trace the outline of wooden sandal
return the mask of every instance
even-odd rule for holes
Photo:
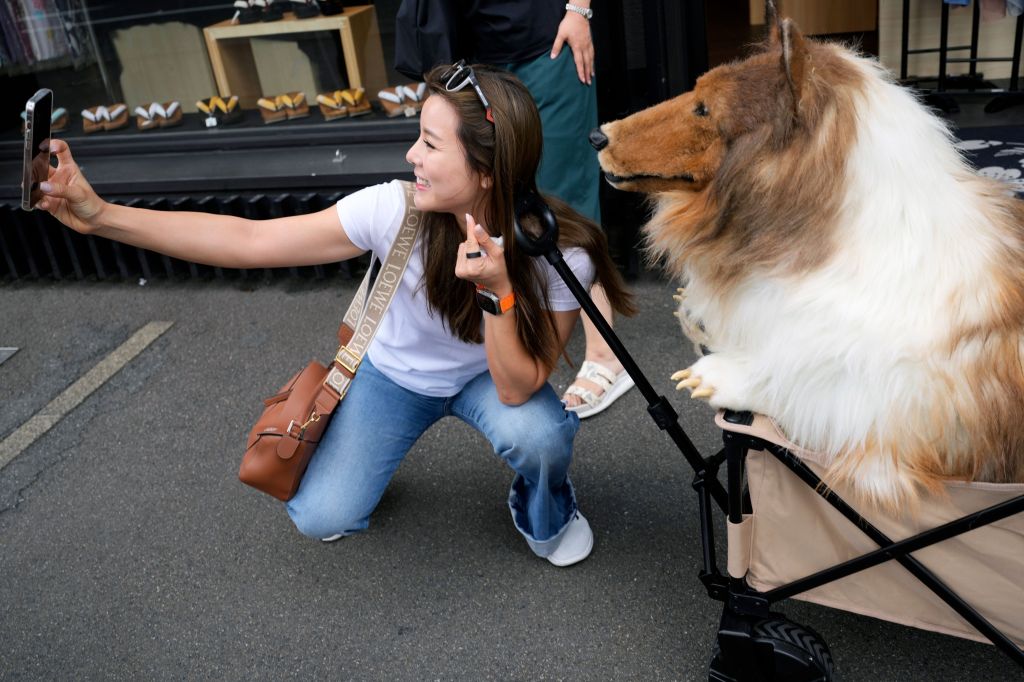
[[[325,16],[335,16],[344,13],[345,9],[345,3],[341,0],[318,0],[319,10]]]
[[[283,19],[283,10],[281,4],[272,0],[253,0],[253,4],[257,9],[261,10],[260,20],[264,22],[269,22]]]
[[[138,129],[143,131],[161,127],[170,127],[178,125],[182,122],[183,117],[179,101],[172,101],[165,103],[154,102],[136,107],[134,111],[136,118],[136,125]]]
[[[287,119],[288,115],[284,108],[281,95],[272,98],[262,97],[257,102],[260,114],[265,124],[269,124],[285,120]]]
[[[163,104],[164,115],[159,122],[159,127],[173,127],[181,124],[183,117],[183,113],[179,101],[174,100]]]
[[[225,99],[219,96],[211,97],[211,101],[215,109],[214,114],[219,124],[224,124],[224,125],[236,123],[243,119],[243,114],[239,105],[239,99],[237,95],[232,95]]]
[[[232,124],[242,120],[243,115],[238,103],[238,95],[233,95],[225,99],[219,96],[213,96],[205,100],[196,101],[197,108],[207,116],[205,123],[207,127]]]
[[[212,97],[205,100],[196,100],[196,106],[199,111],[205,115],[204,122],[207,128],[217,126],[218,122],[215,113],[215,108],[212,102],[213,98]]]
[[[317,95],[317,101],[321,112],[325,120],[332,120],[348,117],[349,111],[343,100],[341,90],[328,93],[322,93]]]
[[[426,84],[421,82],[417,84],[403,85],[401,89],[405,97],[407,104],[413,107],[418,113],[422,108],[424,99],[426,92]]]
[[[291,0],[293,12],[297,18],[308,18],[320,16],[321,12],[320,8],[315,0]]]
[[[281,95],[280,98],[284,105],[286,114],[288,119],[303,118],[309,116],[309,107],[304,92],[292,92]]]
[[[261,18],[261,10],[253,5],[253,0],[235,0],[233,5],[236,10],[235,14],[232,18],[231,23],[249,24],[259,22]]]
[[[349,116],[355,117],[371,113],[372,110],[370,102],[365,98],[365,90],[361,87],[358,88],[348,89],[340,91],[340,96],[347,106]]]
[[[83,128],[83,133],[90,134],[104,130],[103,125],[103,120],[102,116],[106,113],[106,108],[102,106],[93,107],[84,109],[81,112]]]
[[[103,130],[107,131],[119,129],[128,123],[128,113],[127,106],[122,103],[118,103],[109,107],[101,105],[82,110],[83,132],[89,134]]]
[[[127,105],[123,103],[116,103],[107,108],[108,117],[103,124],[104,129],[108,131],[116,130],[126,126],[129,120],[129,113]]]
[[[62,107],[55,108],[51,115],[51,132],[60,132],[66,129],[69,121],[69,117],[66,109]]]
[[[149,104],[137,106],[133,112],[135,115],[137,129],[141,131],[151,130],[160,127],[158,117],[164,113],[162,105],[158,103],[154,102]]]
[[[395,86],[380,90],[378,93],[378,99],[387,117],[392,118],[402,115],[409,117],[416,115],[417,111],[414,107],[408,105],[405,100],[405,94],[401,86]]]

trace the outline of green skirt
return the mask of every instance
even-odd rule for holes
[[[589,143],[588,134],[598,124],[596,92],[596,85],[582,84],[577,76],[575,62],[571,49],[566,44],[557,59],[552,60],[547,52],[531,60],[504,65],[526,85],[538,106],[543,125],[543,154],[537,178],[538,185],[542,192],[556,196],[569,204],[580,213],[600,224],[599,188],[600,174],[597,153]]]

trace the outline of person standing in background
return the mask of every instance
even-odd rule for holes
[[[527,86],[541,114],[544,150],[536,182],[542,191],[560,198],[582,214],[600,225],[599,187],[600,171],[596,152],[588,142],[588,133],[598,125],[596,89],[593,85],[595,54],[590,28],[591,0],[578,0],[564,4],[559,0],[465,0],[462,16],[467,59],[508,69]],[[586,314],[583,318],[586,343],[585,360],[563,399],[568,409],[583,418],[598,414],[633,386],[633,382]],[[609,325],[613,320],[612,308],[601,285],[595,285],[589,293]]]

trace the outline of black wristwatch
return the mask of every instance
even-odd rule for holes
[[[482,310],[492,315],[500,315],[506,312],[514,306],[515,302],[515,296],[513,292],[502,298],[493,292],[482,287],[478,286],[476,290],[476,299],[477,303]]]

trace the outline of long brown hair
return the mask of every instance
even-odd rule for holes
[[[514,194],[519,191],[536,191],[536,175],[542,151],[541,119],[535,104],[526,87],[511,73],[484,65],[473,65],[474,73],[492,108],[493,123],[486,118],[484,106],[471,85],[457,92],[448,92],[440,78],[450,67],[438,66],[425,77],[429,95],[441,97],[455,109],[460,121],[458,134],[469,168],[479,175],[493,178],[482,222],[492,236],[501,236],[509,279],[516,296],[516,332],[522,344],[531,355],[553,368],[559,357],[559,341],[542,270],[543,259],[530,257],[517,247],[514,235]],[[458,245],[466,239],[452,213],[425,213],[423,224],[423,252],[427,299],[432,310],[441,314],[453,335],[466,342],[482,343],[482,311],[475,303],[474,284],[454,279]],[[622,315],[633,315],[634,308],[619,274],[609,257],[606,239],[600,228],[554,197],[545,197],[558,220],[560,248],[581,247],[595,265],[596,281],[601,283],[614,310]]]

